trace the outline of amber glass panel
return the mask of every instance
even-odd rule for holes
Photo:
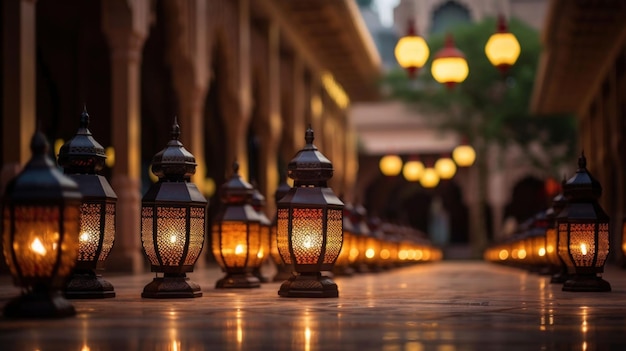
[[[260,224],[260,248],[252,265],[252,267],[257,267],[261,265],[268,255],[270,251],[270,232],[271,226]]]
[[[567,266],[569,270],[569,268],[573,269],[574,263],[570,257],[568,250],[568,223],[558,223],[558,253],[561,258]]]
[[[73,267],[75,266],[79,249],[79,242],[78,238],[80,227],[80,206],[66,206],[64,209],[64,233],[63,240],[61,244],[61,263],[58,271],[57,276],[62,277],[69,276]]]
[[[220,267],[225,268],[225,264],[220,252],[220,243],[219,222],[218,224],[217,222],[213,224],[211,232],[212,253]]]
[[[186,243],[186,219],[187,209],[174,207],[157,207],[157,228],[156,245],[161,261],[161,265],[166,266],[180,266],[183,262],[183,255]]]
[[[596,251],[595,232],[596,227],[594,223],[583,224],[579,223],[571,223],[570,227],[569,250],[576,266],[581,267],[588,267],[593,266],[593,263]]]
[[[259,252],[261,251],[262,245],[261,233],[262,227],[260,223],[256,222],[250,222],[249,225],[249,259],[246,267],[255,268],[261,265],[262,260],[259,256]]]
[[[292,214],[292,226],[291,241],[296,264],[316,264],[320,258],[323,242],[323,224],[322,209],[310,209],[294,208]],[[337,247],[338,254],[340,247]]]
[[[558,255],[558,239],[557,232],[556,228],[548,228],[546,232],[546,256],[550,263],[554,265],[560,266],[561,262]]]
[[[79,250],[78,261],[94,261],[99,250],[101,221],[101,215],[102,203],[83,203],[81,207],[80,232],[79,237]]]
[[[283,264],[284,263],[278,249],[277,238],[277,225],[272,225],[270,229],[270,252],[271,256],[275,263],[279,264]]]
[[[289,249],[289,234],[288,230],[289,224],[289,209],[278,209],[277,230],[277,247],[284,263],[288,265],[292,263],[291,255]]]
[[[152,207],[142,207],[141,222],[141,233],[142,245],[151,265],[156,266],[160,265],[156,253],[153,240],[153,212],[154,212]]]
[[[221,222],[221,234],[218,230],[219,226],[215,226],[213,234],[214,248],[214,255],[217,257],[223,257],[222,268],[242,268],[246,266],[248,256],[247,225],[245,222]],[[218,262],[222,261],[220,258]]]
[[[598,231],[597,256],[596,267],[600,267],[604,266],[604,265],[609,253],[609,223],[598,223]]]
[[[342,247],[336,262],[336,265],[341,266],[345,266],[349,264],[350,263],[349,259],[351,247],[352,239],[353,237],[351,233],[349,232],[344,231],[343,236],[343,240]]]
[[[104,235],[101,252],[99,257],[99,261],[105,261],[108,256],[110,251],[113,246],[114,242],[115,230],[115,214],[116,208],[115,204],[109,203],[106,206],[105,218]]]
[[[343,239],[343,210],[338,210],[328,209],[327,214],[326,248],[325,255],[323,262],[325,264],[334,264],[338,257],[342,247]]]
[[[194,265],[197,260],[202,249],[205,237],[205,208],[190,208],[190,226],[189,245],[187,255],[184,264],[187,265]]]

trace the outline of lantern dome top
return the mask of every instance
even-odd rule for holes
[[[306,143],[305,147],[298,152],[288,165],[288,176],[294,180],[296,186],[305,185],[326,186],[326,181],[333,177],[333,169],[332,164],[317,148],[313,143],[314,139],[314,133],[310,125],[305,134],[305,139]]]
[[[75,136],[67,142],[60,148],[58,158],[58,164],[63,167],[66,174],[94,174],[100,171],[104,166],[106,158],[105,149],[93,138],[89,128],[90,118],[85,105],[82,113],[81,113],[78,131]]]
[[[5,192],[5,202],[39,204],[49,204],[80,203],[82,196],[79,190],[77,183],[60,172],[48,154],[49,150],[49,145],[44,135],[38,130],[32,137],[30,145],[32,156],[18,175],[9,182]]]
[[[163,150],[154,155],[152,162],[152,172],[161,179],[178,180],[189,179],[191,175],[195,174],[197,164],[193,155],[184,148],[183,144],[179,141],[180,133],[180,127],[175,116],[172,127],[171,134],[171,139]]]
[[[598,199],[602,193],[602,189],[601,185],[589,172],[586,167],[587,162],[583,150],[578,160],[578,169],[573,177],[570,178],[563,186],[565,199],[570,202],[580,200],[585,201]]]
[[[258,211],[261,208],[265,206],[266,202],[265,198],[258,189],[256,184],[257,183],[253,181],[251,185],[253,186],[253,190],[251,199],[251,203],[254,208]]]
[[[222,185],[220,190],[221,194],[221,198],[224,203],[228,205],[233,204],[240,204],[251,203],[254,192],[254,189],[251,184],[245,181],[239,174],[239,166],[238,162],[233,162],[233,175]]]

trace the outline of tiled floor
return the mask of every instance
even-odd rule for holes
[[[340,288],[340,297],[335,299],[290,299],[277,297],[278,283],[264,284],[260,289],[227,291],[213,289],[213,284],[222,274],[215,268],[207,268],[188,275],[202,286],[204,296],[196,299],[161,300],[141,299],[140,292],[153,275],[125,276],[106,276],[116,287],[117,298],[104,300],[74,300],[77,317],[58,320],[8,320],[0,317],[0,350],[320,350],[449,351],[474,350],[625,350],[626,344],[626,272],[609,266],[605,277],[613,286],[611,293],[563,293],[558,286],[549,284],[548,278],[513,269],[477,262],[444,262],[402,268],[392,271],[335,279]],[[11,286],[9,276],[0,278],[0,305],[17,294],[18,290]]]

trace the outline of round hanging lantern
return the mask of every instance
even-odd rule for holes
[[[212,232],[212,238],[213,254],[226,276],[216,282],[216,288],[260,288],[260,280],[251,273],[258,260],[258,255],[261,248],[261,228],[260,219],[252,204],[253,187],[247,182],[243,180],[239,174],[239,165],[235,162],[233,166],[233,175],[221,188],[221,199],[223,205],[215,219]]]
[[[468,167],[472,165],[475,161],[476,157],[476,153],[474,149],[471,145],[466,144],[462,144],[455,147],[452,153],[453,161],[460,167]]]
[[[202,296],[200,285],[188,279],[185,273],[192,272],[204,244],[207,208],[207,201],[190,178],[196,171],[195,157],[185,149],[179,140],[180,128],[175,118],[172,126],[171,139],[163,150],[154,155],[151,165],[152,172],[158,177],[158,181],[152,184],[142,199],[141,220],[141,238],[144,252],[151,264],[151,271],[156,273],[156,278],[144,287],[142,298],[193,298]],[[164,273],[161,278],[158,273]]]
[[[508,29],[506,20],[502,14],[498,18],[497,32],[492,34],[485,45],[485,53],[492,65],[499,69],[502,74],[505,74],[510,67],[515,63],[519,56],[521,51],[520,45],[516,37]]]
[[[427,61],[430,52],[427,44],[423,37],[418,35],[412,20],[410,20],[408,28],[407,35],[401,38],[396,45],[394,52],[396,59],[400,65],[402,67],[407,71],[410,78],[414,78],[418,71]]]
[[[397,176],[402,170],[403,162],[401,157],[397,155],[390,154],[382,157],[379,162],[379,167],[383,175],[388,176]]]
[[[468,65],[465,56],[454,44],[454,40],[451,34],[447,34],[444,47],[435,54],[431,67],[431,73],[434,79],[438,82],[445,85],[450,89],[454,88],[455,85],[464,81],[467,77],[469,73]]]
[[[563,285],[563,291],[611,291],[611,285],[600,277],[609,251],[609,217],[600,206],[597,200],[601,196],[602,188],[599,182],[593,178],[586,168],[586,159],[583,152],[579,159],[576,174],[565,183],[564,192],[567,202],[561,213],[557,217],[557,228],[559,237],[558,250],[560,256],[566,264],[569,272],[572,276]]]
[[[404,165],[402,171],[404,177],[407,181],[414,182],[418,181],[422,175],[424,171],[424,165],[421,161],[417,160],[408,160]]]
[[[281,285],[279,295],[285,297],[338,297],[337,285],[328,277],[322,276],[321,271],[332,271],[335,262],[341,250],[343,239],[343,204],[327,185],[327,181],[333,176],[332,163],[313,145],[314,135],[313,131],[309,126],[305,135],[306,146],[298,152],[288,165],[288,176],[294,180],[294,186],[278,203],[278,222],[277,241],[280,254],[286,264],[293,264],[297,274]]]
[[[456,173],[457,168],[455,162],[449,157],[443,157],[438,159],[435,163],[434,167],[438,174],[440,178],[445,180],[453,178]]]
[[[64,317],[75,315],[75,309],[60,293],[76,262],[79,250],[80,211],[82,197],[77,184],[58,170],[52,159],[48,156],[49,146],[43,134],[37,131],[31,141],[31,158],[20,173],[8,183],[3,199],[3,252],[15,285],[22,288],[22,295],[10,301],[4,306],[4,316],[11,318],[19,317],[36,318]]]
[[[432,188],[436,187],[439,183],[440,181],[440,177],[436,170],[435,169],[431,167],[426,167],[423,174],[419,181],[422,187],[427,188]]]
[[[61,147],[58,157],[58,164],[64,168],[64,173],[76,181],[83,196],[81,211],[79,242],[79,252],[76,265],[72,275],[65,288],[65,295],[69,298],[109,298],[115,296],[113,285],[96,274],[96,270],[104,270],[104,263],[114,243],[116,207],[117,197],[106,178],[101,175],[97,174],[105,166],[106,156],[104,148],[93,138],[89,128],[89,115],[85,108],[81,114],[79,128],[75,136]]]

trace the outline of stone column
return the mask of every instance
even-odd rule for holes
[[[118,196],[117,209],[116,240],[106,267],[111,270],[131,271],[137,273],[142,271],[144,261],[140,239],[141,173],[141,127],[140,104],[140,66],[142,58],[142,48],[148,33],[150,13],[148,1],[138,1],[108,0],[102,2],[103,30],[108,40],[111,54],[112,74],[111,81],[112,95],[112,143],[116,151],[116,163],[113,169],[112,185]]]
[[[36,109],[36,100],[35,96],[36,88],[35,48],[36,40],[35,0],[23,0],[19,1],[3,1],[1,5],[3,9],[3,17],[0,22],[3,27],[2,51],[3,59],[2,73],[3,99],[2,121],[3,164],[0,176],[0,194],[4,192],[4,188],[8,181],[14,177],[31,157],[30,146],[30,139],[35,131]]]

